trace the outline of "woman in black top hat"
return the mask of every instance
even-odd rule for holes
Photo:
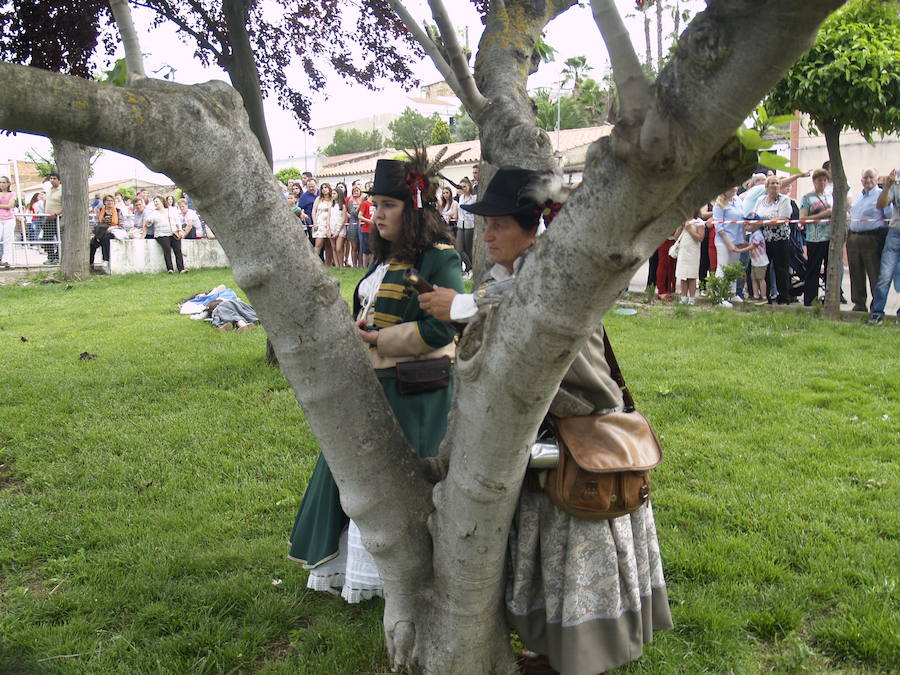
[[[402,370],[439,364],[435,359],[445,359],[447,369],[455,353],[455,330],[448,324],[427,314],[419,306],[416,292],[405,283],[404,274],[415,266],[423,278],[440,286],[463,291],[459,256],[452,245],[447,227],[435,208],[438,183],[434,176],[442,163],[429,164],[423,153],[406,162],[379,159],[370,198],[376,207],[371,245],[376,259],[354,293],[354,311],[360,338],[368,347],[370,360],[399,424],[420,457],[434,456],[445,433],[453,392],[451,381],[435,384],[431,389],[413,393],[398,377],[398,363]],[[337,487],[321,453],[293,528],[290,556],[310,570],[307,587],[341,594],[350,603],[381,594],[381,582],[373,561],[362,545],[358,530],[341,509]]]
[[[559,509],[541,490],[542,481],[536,470],[529,470],[510,532],[508,576],[506,594],[507,615],[528,650],[520,663],[524,672],[559,672],[565,675],[595,675],[639,658],[644,644],[651,641],[653,631],[672,627],[653,514],[649,502],[631,514],[607,520],[581,520]],[[548,225],[565,199],[558,180],[552,176],[509,166],[499,169],[478,202],[460,207],[485,217],[484,241],[493,267],[477,294],[462,294],[444,287],[419,296],[420,305],[437,318],[465,322],[480,310],[488,312],[512,284],[536,238],[541,217]],[[599,325],[564,377],[548,412],[560,418],[609,412],[622,409],[622,394],[604,359],[603,327]]]

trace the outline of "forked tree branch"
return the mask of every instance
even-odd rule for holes
[[[422,47],[431,59],[450,87],[457,93],[461,92],[461,87],[453,69],[441,53],[438,47],[411,15],[400,0],[388,0],[391,7],[397,14],[401,21],[414,38]]]
[[[223,0],[222,7],[231,46],[232,63],[228,71],[232,83],[241,95],[249,117],[250,126],[260,143],[261,148],[271,167],[273,163],[273,152],[265,121],[263,105],[263,96],[257,66],[247,28],[247,18],[248,6],[245,0]]]
[[[444,47],[449,59],[449,64],[453,71],[459,84],[459,91],[455,90],[473,118],[477,118],[488,102],[478,89],[471,70],[460,46],[457,35],[445,6],[442,0],[429,0],[429,5],[443,41]]]
[[[146,77],[143,62],[143,57],[138,37],[136,32],[127,0],[110,0],[109,4],[124,47],[125,56],[129,82]]]
[[[182,18],[182,14],[176,11],[172,5],[167,2],[163,2],[159,7],[142,2],[134,1],[131,3],[138,7],[142,7],[149,10],[162,17],[171,21],[181,30],[189,35],[196,40],[199,46],[208,51],[214,56],[217,61],[224,59],[226,55],[222,48],[217,47],[200,31],[194,29]],[[211,30],[210,34],[216,34]]]
[[[628,32],[613,0],[591,0],[592,12],[607,48],[612,68],[612,74],[618,90],[621,117],[625,119],[636,119],[652,105],[651,89],[635,51]]]

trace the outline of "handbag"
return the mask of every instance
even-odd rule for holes
[[[399,393],[404,395],[425,393],[449,387],[451,373],[452,361],[448,355],[440,358],[416,360],[397,363],[395,367]]]
[[[623,392],[624,411],[605,414],[551,419],[559,445],[558,467],[548,472],[543,489],[553,503],[571,515],[579,518],[601,520],[618,517],[635,511],[649,500],[651,489],[649,471],[662,463],[662,451],[654,431],[644,416],[635,410],[633,398],[627,388],[608,339],[604,333],[604,347],[611,375]]]
[[[668,254],[672,259],[677,259],[681,244],[683,236],[685,235],[686,229],[684,229],[675,242],[668,250]]]

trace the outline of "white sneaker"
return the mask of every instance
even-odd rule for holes
[[[744,299],[738,295],[734,295],[731,299],[730,297],[730,302],[735,303],[743,303]]]
[[[690,298],[686,296],[680,296],[679,304],[690,304]]]
[[[733,307],[732,303],[727,300],[723,300],[720,304],[721,307],[727,308],[731,308]]]
[[[687,304],[690,305],[694,305],[695,303],[695,298],[693,297],[688,297],[687,300]]]
[[[462,276],[463,280],[471,280],[472,278],[472,271],[467,271],[469,272],[465,272]]]

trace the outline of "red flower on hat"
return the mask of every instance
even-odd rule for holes
[[[405,182],[413,197],[412,202],[413,208],[417,210],[422,208],[422,192],[426,190],[429,182],[426,175],[418,171],[413,170],[406,173]]]
[[[544,219],[545,226],[549,226],[552,221],[562,208],[562,203],[553,201],[549,199],[544,204],[536,206],[536,210]]]

